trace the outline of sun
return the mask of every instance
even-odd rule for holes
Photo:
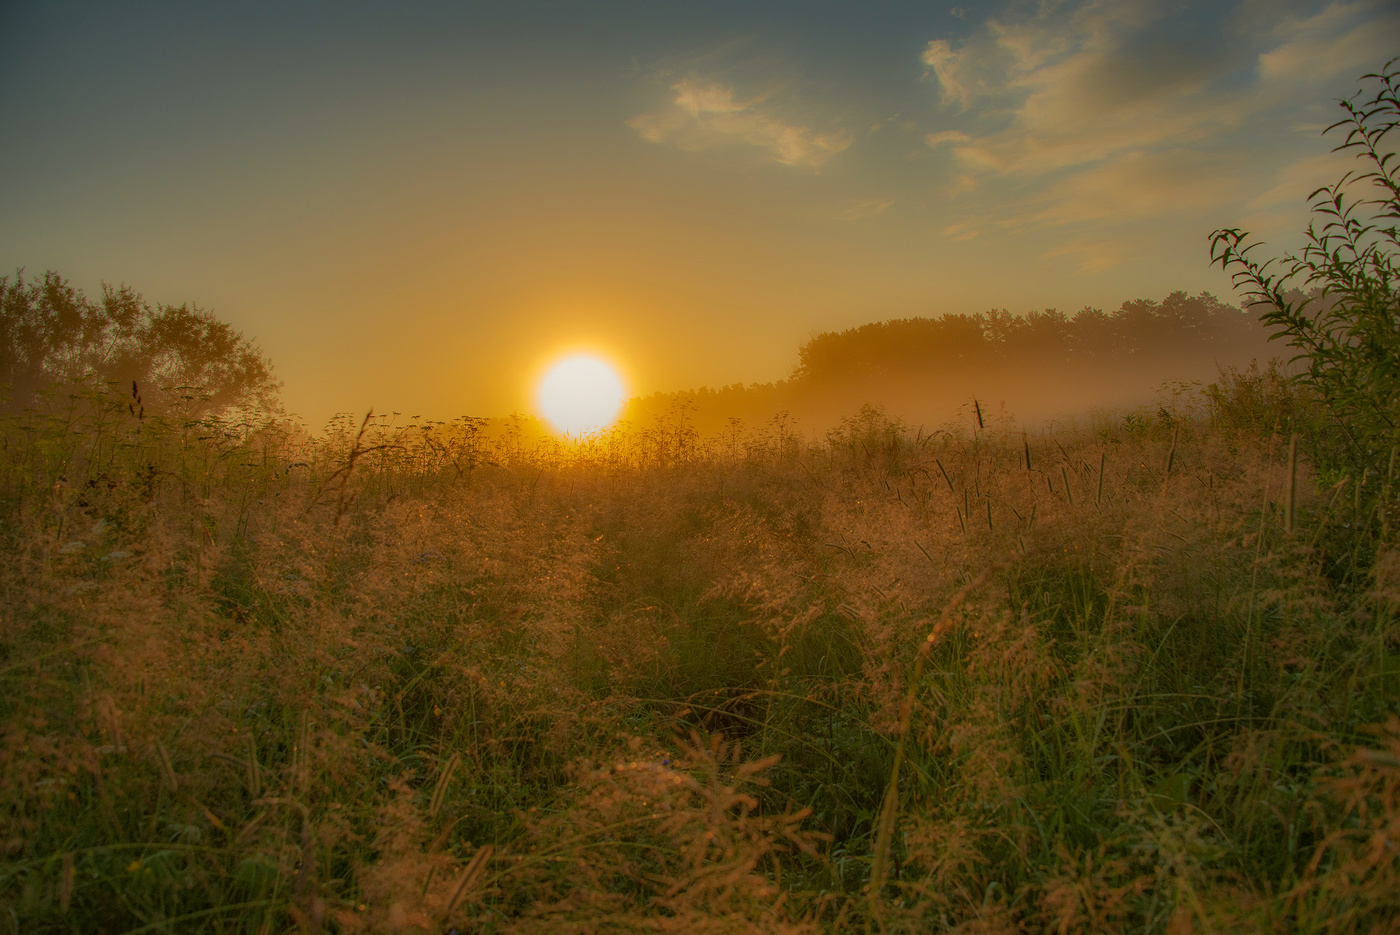
[[[540,413],[560,432],[576,436],[608,427],[617,419],[625,399],[623,382],[615,369],[599,357],[588,354],[577,354],[562,359],[549,368],[539,385],[537,399]]]

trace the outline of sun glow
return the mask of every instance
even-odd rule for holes
[[[537,397],[540,412],[558,431],[575,436],[605,428],[616,420],[626,398],[622,381],[615,369],[599,357],[587,354],[578,354],[562,359],[549,368],[539,386]]]

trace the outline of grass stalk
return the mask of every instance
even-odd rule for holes
[[[1295,432],[1290,436],[1285,484],[1285,532],[1290,535],[1294,532],[1296,517],[1296,499],[1297,459],[1299,434]]]
[[[1003,567],[1005,563],[996,563],[988,567],[961,587],[946,603],[939,617],[919,647],[899,714],[899,723],[894,758],[880,811],[868,885],[868,893],[873,917],[879,922],[883,917],[882,895],[894,825],[899,811],[899,780],[912,721],[914,705],[927,661],[934,645],[955,626],[959,618],[958,612],[969,597]]]

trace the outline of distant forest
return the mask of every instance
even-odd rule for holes
[[[1173,291],[1160,302],[1146,299],[1125,302],[1114,312],[1088,307],[1071,316],[1052,308],[1019,316],[1006,310],[891,320],[842,331],[817,334],[798,349],[798,363],[787,381],[655,394],[631,400],[625,418],[638,426],[683,416],[702,432],[720,431],[735,418],[754,426],[785,412],[800,431],[824,430],[868,402],[914,424],[941,425],[977,398],[985,411],[996,418],[1008,414],[1023,422],[1084,414],[1092,409],[1132,406],[1150,401],[1168,381],[1213,381],[1221,368],[1290,355],[1287,348],[1271,344],[1254,311],[1224,303],[1211,294]]]

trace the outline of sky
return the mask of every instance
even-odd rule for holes
[[[934,3],[719,2],[505,3],[7,3],[0,6],[0,266],[34,275],[53,269],[93,295],[106,283],[130,285],[154,302],[200,304],[256,340],[276,366],[288,408],[313,424],[367,407],[435,418],[528,411],[542,367],[562,353],[591,348],[617,361],[633,394],[785,378],[811,334],[897,317],[1006,310],[1105,308],[1182,289],[1234,298],[1227,274],[1209,264],[1208,233],[1223,226],[1251,229],[1279,251],[1301,246],[1308,192],[1337,178],[1352,162],[1321,135],[1364,74],[1400,51],[1400,6],[1381,0],[1264,0]]]

